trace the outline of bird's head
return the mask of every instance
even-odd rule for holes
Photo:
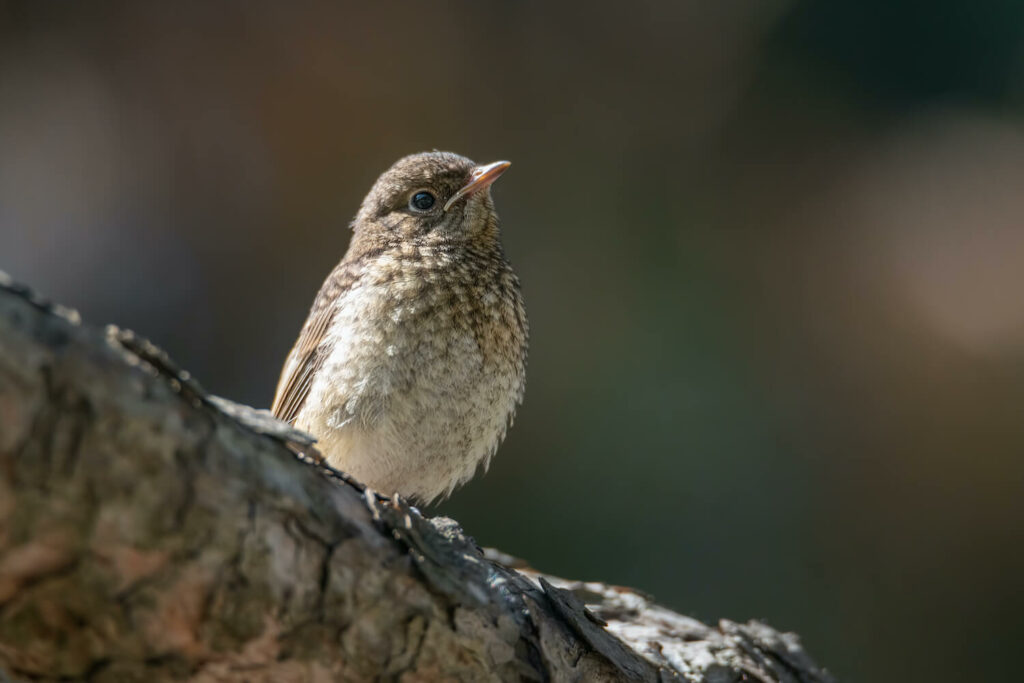
[[[387,241],[406,241],[455,242],[497,239],[498,226],[489,187],[511,164],[505,160],[481,165],[454,153],[436,151],[411,155],[401,159],[381,175],[364,200],[353,224],[353,229],[362,236]]]

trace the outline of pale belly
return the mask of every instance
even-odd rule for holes
[[[480,465],[486,466],[504,435],[522,390],[523,372],[518,349],[493,348],[479,342],[477,333],[437,314],[426,315],[412,305],[391,316],[389,325],[367,327],[365,314],[338,321],[332,351],[295,423],[298,427],[313,434],[328,463],[385,495],[395,492],[424,502],[449,494],[455,487],[471,478]]]

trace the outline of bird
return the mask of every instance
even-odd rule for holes
[[[519,279],[505,256],[491,190],[492,183],[511,166],[506,160],[481,165],[455,153],[435,151],[402,157],[377,178],[351,223],[352,237],[345,255],[323,283],[282,370],[271,409],[274,416],[313,436],[324,461],[380,494],[398,494],[420,504],[443,499],[489,465],[524,396],[529,330]]]

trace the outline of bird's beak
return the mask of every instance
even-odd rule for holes
[[[510,167],[511,163],[507,161],[498,161],[476,167],[472,172],[470,181],[453,195],[445,204],[443,208],[447,212],[454,203],[458,200],[488,187]]]

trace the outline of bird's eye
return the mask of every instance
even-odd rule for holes
[[[435,203],[435,196],[429,192],[423,191],[419,191],[414,194],[410,200],[410,207],[419,211],[428,211]]]

